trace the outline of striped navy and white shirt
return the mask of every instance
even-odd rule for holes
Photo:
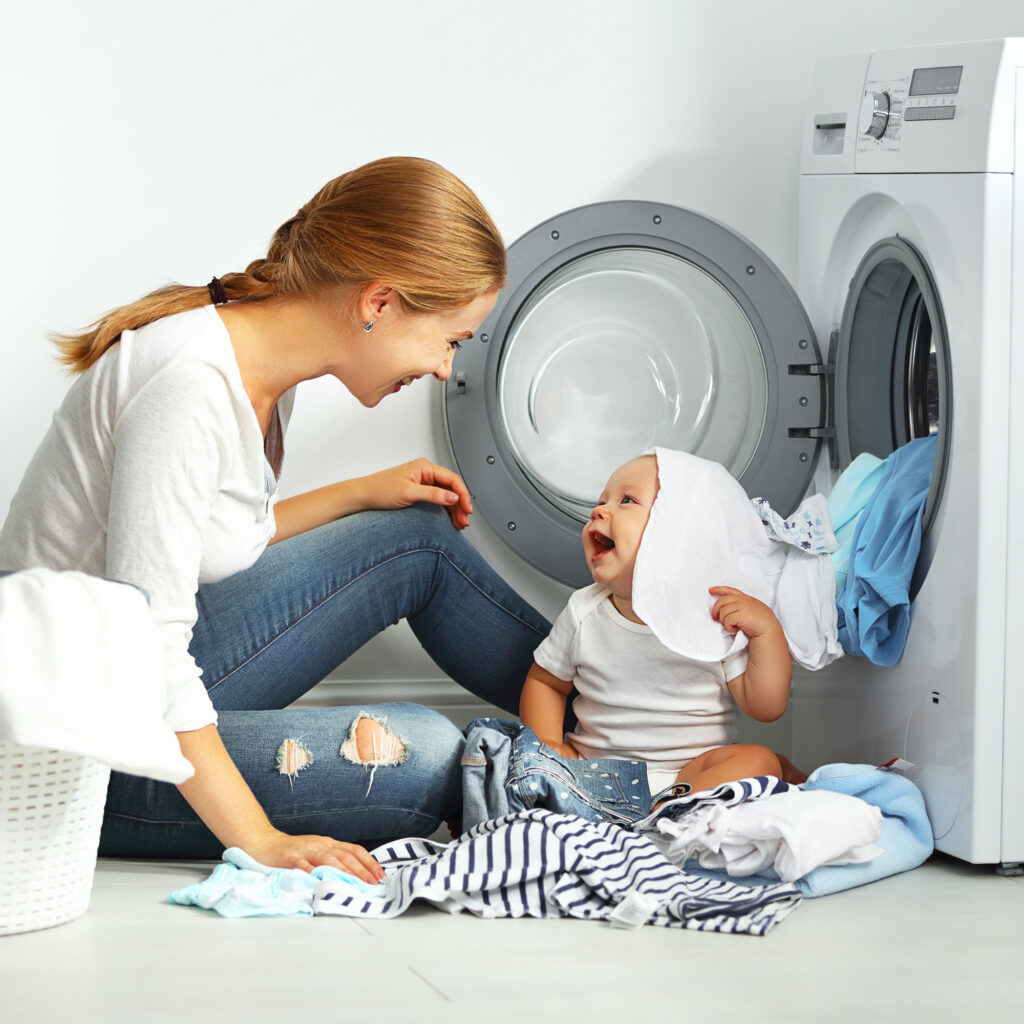
[[[630,928],[647,923],[669,927],[763,935],[797,906],[802,898],[796,886],[783,884],[755,887],[689,875],[668,861],[646,837],[609,823],[598,823],[537,808],[482,823],[449,845],[420,839],[400,840],[373,851],[389,875],[375,895],[337,879],[325,878],[314,889],[313,913],[383,918],[398,916],[416,899],[425,899],[450,912],[466,910],[480,917],[571,917],[602,920]]]

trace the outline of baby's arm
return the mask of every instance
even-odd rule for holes
[[[729,587],[712,587],[709,592],[718,597],[712,609],[712,617],[730,632],[743,631],[749,639],[748,662],[745,672],[731,680],[728,685],[739,706],[755,720],[766,722],[775,721],[784,713],[788,704],[792,673],[792,663],[785,635],[777,618],[768,606],[739,590]]]
[[[563,737],[563,728],[567,697],[572,689],[572,682],[560,679],[535,663],[529,671],[521,694],[520,707],[520,720],[534,731],[543,743],[565,757],[578,758],[579,754]]]

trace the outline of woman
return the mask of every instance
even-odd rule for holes
[[[274,503],[294,386],[329,373],[368,407],[424,376],[447,379],[458,344],[472,336],[504,284],[505,254],[499,234],[475,195],[454,176],[430,161],[392,157],[365,165],[332,181],[275,233],[266,258],[201,287],[170,286],[106,315],[85,332],[58,338],[65,363],[78,375],[22,482],[0,537],[0,567],[76,569],[137,584],[147,592],[164,640],[169,720],[196,775],[179,787],[115,773],[109,792],[100,849],[106,855],[217,856],[222,846],[240,846],[263,864],[282,867],[334,865],[375,881],[381,870],[358,842],[429,833],[458,810],[461,734],[446,718],[413,705],[298,710],[286,708],[378,631],[404,617],[439,667],[479,696],[513,712],[534,648],[548,631],[548,623],[505,585],[459,535],[472,512],[469,492],[457,474],[424,459]]]

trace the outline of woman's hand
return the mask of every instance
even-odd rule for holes
[[[272,829],[257,839],[246,843],[245,852],[265,866],[283,868],[298,868],[307,872],[318,866],[329,866],[338,868],[371,884],[376,884],[386,876],[378,863],[363,847],[317,835],[291,835]]]
[[[435,464],[424,458],[420,458],[359,479],[358,483],[363,491],[367,508],[384,509],[395,509],[407,507],[417,502],[426,502],[446,507],[456,529],[464,529],[469,523],[472,506],[469,490],[459,475],[451,470]]]

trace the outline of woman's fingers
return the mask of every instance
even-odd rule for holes
[[[335,867],[371,884],[379,883],[385,876],[379,864],[363,849],[353,844],[335,843],[306,859],[310,865],[309,870],[316,866],[326,866]]]
[[[379,881],[383,879],[385,874],[380,865],[365,848],[355,844],[342,843],[345,850],[344,856],[370,875],[370,881]]]
[[[425,501],[446,507],[456,529],[463,529],[469,525],[469,518],[472,512],[472,503],[469,491],[461,477],[453,471],[424,459],[411,463],[418,486],[416,492],[412,497],[411,501]]]
[[[378,883],[385,877],[383,869],[370,853],[360,846],[317,835],[293,835],[277,832],[266,847],[247,850],[256,860],[270,867],[283,867],[298,868],[308,872],[318,866],[333,866],[372,884]]]

